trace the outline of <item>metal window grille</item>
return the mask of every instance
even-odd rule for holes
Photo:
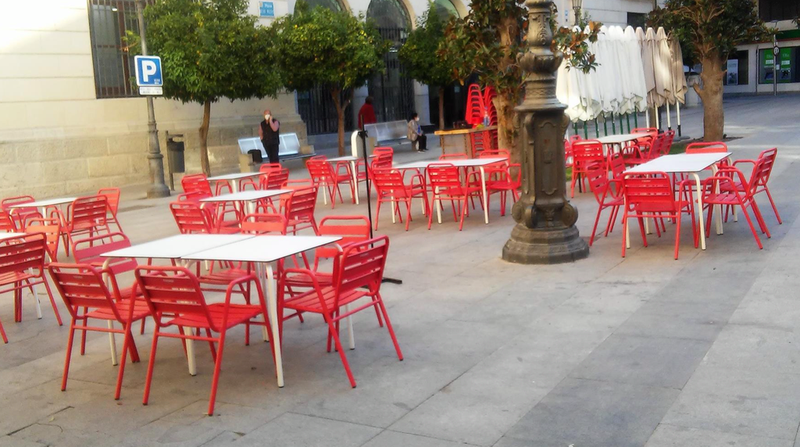
[[[132,79],[134,75],[134,60],[133,55],[129,55],[124,37],[129,30],[139,33],[138,23],[135,0],[88,0],[88,6],[96,95],[98,99],[105,98],[138,97],[138,93],[135,88]],[[152,0],[147,0],[146,3],[152,3]]]
[[[800,15],[800,0],[759,0],[759,14],[761,19],[767,22],[775,20],[790,20]]]

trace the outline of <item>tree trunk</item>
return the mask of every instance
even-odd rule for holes
[[[345,121],[344,112],[350,101],[348,100],[342,105],[340,94],[341,94],[341,90],[337,88],[332,88],[330,91],[337,112],[338,128],[338,152],[339,156],[344,156],[344,143]]]
[[[514,133],[514,125],[516,101],[508,98],[500,94],[493,99],[498,116],[498,149],[510,150],[512,163],[519,163],[521,160],[521,156],[516,147]]]
[[[701,75],[702,85],[702,89],[697,86],[694,87],[703,101],[704,117],[704,141],[722,141],[724,133],[723,85],[724,70],[722,68],[722,58],[716,55],[701,59],[703,69]]]
[[[439,118],[439,129],[443,131],[445,127],[444,110],[444,99],[445,87],[439,87],[438,90],[439,100],[438,98]]]
[[[208,149],[207,143],[210,120],[211,102],[207,99],[203,105],[203,118],[201,126],[199,129],[200,143],[200,149],[201,167],[203,172],[206,176],[210,175],[210,167]]]

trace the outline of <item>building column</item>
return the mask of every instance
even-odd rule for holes
[[[430,102],[428,86],[415,81],[414,82],[415,110],[418,114],[422,125],[428,125],[432,124],[430,120]]]

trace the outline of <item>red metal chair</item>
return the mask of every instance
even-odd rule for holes
[[[773,148],[762,151],[757,160],[744,159],[735,161],[732,166],[736,167],[739,164],[749,163],[753,164],[753,169],[750,176],[746,184],[737,181],[737,188],[741,193],[747,190],[747,185],[751,185],[755,184],[754,190],[752,195],[754,196],[760,193],[766,193],[779,224],[783,224],[774,201],[768,187],[768,183],[777,155],[777,149]]]
[[[393,160],[393,156],[394,152],[393,148],[389,147],[375,147],[373,150],[372,155],[376,158],[382,156],[388,156],[390,160],[394,161]]]
[[[373,179],[377,193],[377,208],[375,220],[375,230],[378,229],[379,216],[382,203],[388,202],[391,203],[392,213],[398,216],[401,223],[404,221],[400,211],[399,202],[403,202],[407,206],[405,228],[407,232],[411,219],[411,203],[414,198],[422,199],[423,207],[423,213],[426,213],[429,207],[428,202],[428,197],[424,178],[421,174],[416,174],[412,176],[410,184],[406,184],[404,180],[404,176],[402,172],[391,168],[380,168],[373,171]]]
[[[598,223],[603,210],[611,207],[611,210],[605,232],[604,237],[607,237],[609,232],[613,231],[613,227],[620,208],[624,205],[624,201],[621,189],[622,179],[616,177],[611,180],[608,179],[608,173],[600,168],[596,167],[588,171],[587,176],[595,198],[598,204],[598,209],[590,238],[589,245],[592,246],[595,236]],[[619,161],[622,158],[618,157]]]
[[[16,224],[14,220],[10,214],[4,209],[0,206],[0,231],[5,232],[16,232],[17,230]]]
[[[185,175],[181,180],[181,186],[185,193],[196,192],[206,193],[210,195],[219,195],[226,192],[232,194],[232,190],[230,186],[227,182],[217,182],[213,193],[210,183],[205,174],[199,173],[201,174],[195,174]]]
[[[470,157],[473,158],[480,152],[486,150],[492,150],[492,146],[490,142],[491,137],[487,131],[480,131],[476,132],[469,132],[470,140],[470,151],[471,149]]]
[[[183,201],[170,203],[170,209],[181,234],[188,234],[203,233],[214,234],[219,233],[226,234],[239,233],[239,221],[227,221],[219,220],[215,222],[213,213],[196,202],[190,201]]]
[[[275,234],[286,235],[287,229],[287,221],[285,216],[281,214],[256,213],[258,214],[249,214],[244,217],[241,224],[241,233],[262,235],[265,234]]]
[[[565,139],[564,142],[565,164],[565,168],[572,168],[573,164],[572,144],[571,144],[570,140]]]
[[[342,204],[343,199],[339,185],[346,184],[350,187],[351,197],[355,204],[355,193],[352,175],[349,162],[337,162],[335,169],[325,156],[318,156],[309,159],[306,165],[311,178],[318,189],[322,188],[327,189],[327,195],[323,192],[323,198],[330,197],[332,208],[335,208],[335,197],[338,192]]]
[[[685,151],[686,154],[719,153],[723,153],[728,152],[728,146],[723,142],[695,142],[687,145]]]
[[[148,366],[143,399],[143,404],[148,404],[159,338],[165,337],[208,342],[215,364],[209,401],[208,414],[213,414],[227,331],[238,325],[263,325],[269,328],[265,301],[259,281],[254,275],[247,275],[230,283],[225,293],[225,302],[208,304],[197,279],[191,271],[183,267],[161,266],[143,266],[136,269],[135,274],[137,282],[156,324]],[[257,305],[243,305],[231,304],[231,294],[233,287],[247,285],[249,289],[251,281],[255,286],[259,301]],[[169,327],[177,327],[177,333],[167,332]],[[254,320],[258,316],[263,317],[263,321]],[[184,328],[190,328],[195,330],[184,332]],[[274,345],[270,344],[274,358]]]
[[[45,237],[49,261],[44,262],[47,265],[52,262],[57,262],[58,250],[61,234],[61,225],[59,219],[55,218],[50,219],[40,218],[28,220],[26,227],[25,232],[29,234],[43,234]]]
[[[110,228],[108,224],[108,219],[110,212],[108,201],[105,195],[97,195],[76,198],[67,208],[67,213],[66,224],[64,230],[67,236],[70,247],[74,242],[75,237],[79,235],[87,235],[91,237],[97,234],[110,233]],[[65,246],[68,256],[69,253]]]
[[[121,232],[123,231],[118,221],[117,216],[120,201],[120,197],[121,193],[119,188],[102,188],[98,191],[98,195],[102,195],[106,196],[111,216],[108,218],[108,222],[116,224],[117,229]]]
[[[750,207],[762,232],[771,237],[754,197],[758,187],[757,183],[748,183],[743,173],[738,168],[722,166],[715,175],[704,180],[702,184],[703,206],[708,209],[708,216],[706,220],[706,234],[710,234],[710,229],[714,206],[717,205],[729,207],[734,206],[739,206],[746,219],[760,250],[764,248],[762,244],[747,210],[748,205]],[[739,185],[743,185],[741,191]]]
[[[61,390],[66,391],[75,331],[82,331],[82,340],[84,340],[88,331],[118,334],[124,334],[123,349],[118,374],[114,398],[119,400],[128,351],[130,350],[132,362],[139,362],[139,355],[132,335],[131,326],[134,322],[145,319],[151,313],[144,301],[121,298],[114,273],[110,270],[100,270],[90,265],[54,263],[48,269],[56,287],[65,303],[71,318]],[[87,325],[90,319],[121,323],[122,329],[114,329],[111,325],[107,327],[91,326]],[[101,275],[106,275],[111,286],[110,291]],[[80,353],[83,355],[83,345]]]
[[[487,179],[487,208],[489,207],[490,199],[492,193],[500,193],[501,216],[505,215],[508,192],[511,192],[513,200],[512,204],[519,200],[521,184],[521,178],[522,170],[520,164],[513,163],[505,166],[503,170],[498,172],[498,175],[493,175],[491,179]],[[512,169],[516,170],[516,177],[512,173]]]
[[[35,200],[32,196],[26,195],[6,198],[0,201],[0,206],[10,215],[14,222],[17,229],[24,230],[25,223],[28,219],[37,218],[44,218],[36,207],[11,207],[11,205],[18,205],[35,202]]]
[[[310,187],[301,189],[294,191],[285,202],[284,211],[287,221],[287,230],[294,234],[303,229],[311,227],[316,235],[317,231],[317,224],[314,214],[316,205],[317,191],[317,187]]]
[[[328,326],[328,353],[331,349],[331,340],[338,352],[352,387],[356,387],[356,382],[352,373],[339,337],[340,321],[362,310],[373,307],[380,312],[391,338],[398,357],[402,361],[403,357],[380,293],[380,288],[389,246],[389,237],[381,237],[347,245],[341,254],[335,258],[334,263],[332,285],[322,286],[317,280],[313,272],[306,269],[287,269],[282,279],[289,275],[305,275],[309,277],[313,288],[305,293],[287,298],[282,286],[279,292],[279,312],[289,309],[299,312],[321,314]],[[351,348],[354,347],[351,338]]]
[[[571,198],[574,194],[575,185],[580,177],[582,182],[585,180],[585,176],[590,169],[597,168],[605,169],[606,158],[603,151],[603,146],[601,142],[596,140],[584,140],[576,142],[572,145],[573,153],[573,167],[570,191]]]
[[[265,163],[260,166],[259,171],[262,174],[255,178],[248,178],[240,180],[240,191],[244,191],[249,185],[255,190],[262,189],[269,189],[267,188],[263,188],[263,184],[267,182],[267,178],[271,173],[275,172],[279,173],[285,170],[288,178],[288,169],[283,168],[280,163]],[[278,183],[279,186],[285,179]]]
[[[644,226],[644,218],[672,218],[677,222],[676,229],[674,257],[678,260],[680,236],[681,220],[682,214],[691,214],[693,234],[695,247],[698,243],[694,213],[694,201],[684,199],[690,196],[690,181],[681,182],[677,199],[669,176],[662,172],[650,172],[648,173],[625,174],[622,179],[622,187],[624,202],[622,249],[622,257],[625,257],[627,243],[628,223],[629,218],[637,218],[644,245],[647,248],[647,241]]]
[[[626,163],[624,157],[621,153],[616,152],[609,154],[607,164],[609,170],[612,174],[612,179],[620,179],[623,174],[627,168]]]
[[[429,202],[428,228],[430,231],[435,206],[441,206],[441,200],[450,200],[452,207],[455,221],[459,222],[458,214],[460,214],[459,232],[463,229],[463,223],[465,215],[468,215],[468,200],[472,194],[480,193],[480,187],[474,186],[469,182],[465,185],[462,181],[457,168],[451,164],[445,163],[428,165],[427,173],[430,187],[432,191],[432,196]],[[456,203],[459,203],[459,213],[456,212]]]
[[[0,241],[0,293],[13,292],[14,298],[15,322],[20,322],[22,318],[22,290],[28,288],[33,295],[36,305],[37,317],[42,319],[41,308],[35,285],[43,284],[50,300],[58,324],[62,325],[60,315],[52,295],[49,285],[44,276],[44,268],[47,250],[47,245],[45,236],[41,234],[28,235],[9,238]],[[0,323],[0,333],[4,342],[8,344],[8,339]]]

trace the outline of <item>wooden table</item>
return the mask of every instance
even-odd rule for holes
[[[470,137],[471,134],[481,132],[486,132],[498,129],[498,126],[487,126],[489,127],[442,130],[438,130],[433,133],[440,137],[440,144],[442,151],[442,155],[446,154],[445,145],[446,136],[456,136],[461,135],[464,139],[464,153],[471,157],[475,157],[472,153]],[[454,154],[458,152],[450,152]]]

